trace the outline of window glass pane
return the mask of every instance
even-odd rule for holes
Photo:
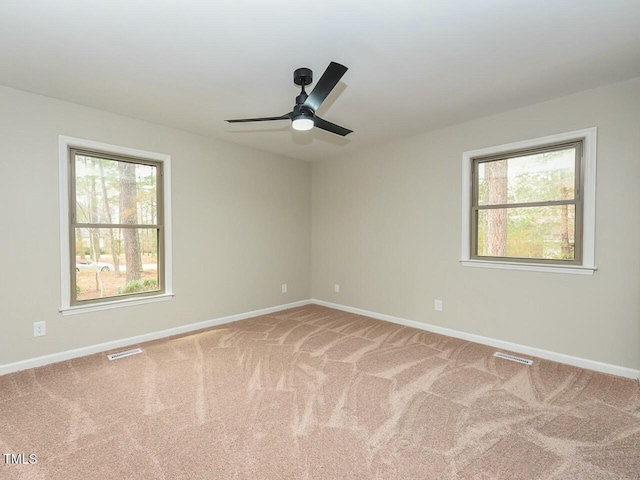
[[[478,162],[478,205],[490,205],[567,200],[572,200],[575,196],[575,147],[494,161]]]
[[[478,210],[478,256],[513,257],[518,258],[575,260],[575,205],[556,205],[552,206]]]
[[[76,297],[78,301],[159,290],[158,263],[158,228],[116,228],[112,229],[86,228],[76,228],[75,274]]]
[[[157,224],[157,167],[153,166],[124,162],[97,157],[75,154],[76,223],[127,224]]]

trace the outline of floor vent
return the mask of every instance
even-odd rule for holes
[[[134,349],[133,349],[120,352],[107,355],[109,360],[114,360],[126,357],[133,355],[142,353],[142,349],[138,348]]]
[[[528,365],[532,365],[533,361],[531,360],[516,356],[515,355],[507,354],[500,352],[495,352],[493,356],[513,361],[519,363]]]

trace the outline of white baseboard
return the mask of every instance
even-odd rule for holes
[[[310,304],[310,299],[296,302],[218,318],[140,335],[75,349],[25,360],[7,364],[0,365],[0,375],[6,374],[59,362],[75,358],[129,346],[150,341],[191,332],[241,320]]]
[[[546,350],[482,336],[397,317],[315,299],[311,299],[311,303],[335,309],[366,316],[439,334],[457,338],[506,350],[549,360],[582,368],[624,377],[640,380],[640,370],[605,363]]]
[[[366,316],[443,335],[470,341],[506,350],[605,373],[640,380],[640,370],[605,363],[509,342],[397,317],[315,299],[310,299],[291,303],[181,326],[80,348],[2,365],[0,365],[0,375],[28,369],[137,344],[212,327],[241,320],[310,304],[315,304],[339,310]]]

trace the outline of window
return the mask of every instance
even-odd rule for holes
[[[463,170],[467,179],[463,184],[467,193],[463,215],[463,256],[463,265],[576,273],[593,273],[593,243],[595,184],[595,128],[520,143],[467,152],[463,156]]]
[[[62,269],[63,274],[62,313],[71,313],[164,299],[171,295],[170,216],[167,210],[167,195],[170,184],[168,179],[170,160],[168,156],[65,137],[61,137],[61,213],[63,242]]]

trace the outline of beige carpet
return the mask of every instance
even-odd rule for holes
[[[0,479],[7,479],[316,479],[481,479],[538,480],[640,479],[640,390],[638,382],[536,359],[532,368],[492,357],[495,349],[318,306],[308,306],[238,322],[190,335],[144,344],[144,354],[109,362],[102,354],[0,377],[0,453],[37,454],[36,465],[6,465],[0,456]]]

